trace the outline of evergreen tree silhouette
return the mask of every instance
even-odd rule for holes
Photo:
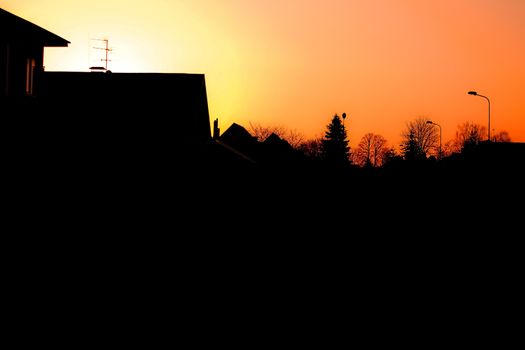
[[[333,165],[346,165],[350,164],[350,147],[348,146],[349,140],[348,142],[346,131],[343,125],[340,117],[336,114],[333,118],[330,124],[327,125],[327,129],[325,136],[321,142],[322,150],[322,156],[324,160]]]
[[[404,159],[408,161],[413,161],[420,160],[425,158],[425,154],[419,145],[414,134],[411,130],[407,139],[402,143],[401,148],[403,155]]]

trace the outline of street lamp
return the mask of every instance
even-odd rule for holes
[[[346,113],[344,113],[342,114],[343,124],[343,134],[345,131],[345,124],[344,124],[346,117]]]
[[[475,91],[469,91],[468,93],[469,95],[478,96],[484,98],[488,101],[488,139],[489,143],[491,141],[490,132],[490,99],[486,96],[479,94]]]
[[[438,158],[441,159],[442,153],[442,130],[441,125],[440,125],[429,120],[425,123],[430,124],[431,124],[439,127],[440,133],[440,139],[439,150],[439,154]]]

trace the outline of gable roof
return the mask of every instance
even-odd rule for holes
[[[47,47],[67,47],[70,42],[26,20],[0,8],[0,43],[25,43],[38,44]]]
[[[291,148],[292,148],[290,144],[285,140],[280,137],[277,134],[273,133],[265,139],[263,143],[263,144],[268,145],[275,147],[286,148],[284,149]]]
[[[251,135],[245,128],[238,124],[234,123],[220,136],[220,140],[229,144],[252,144],[257,142],[256,138]]]

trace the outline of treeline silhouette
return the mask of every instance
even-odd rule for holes
[[[385,233],[370,221],[360,221],[369,214],[381,222],[388,222],[393,231],[401,228],[401,232],[419,232],[423,235],[442,230],[449,235],[454,225],[465,226],[457,240],[467,241],[467,233],[482,229],[482,224],[507,226],[512,220],[501,222],[493,212],[501,210],[515,212],[508,198],[523,192],[525,144],[506,142],[487,142],[482,129],[469,122],[460,126],[453,146],[439,147],[439,135],[435,127],[421,117],[408,124],[399,152],[387,144],[383,137],[370,133],[364,136],[356,149],[349,149],[348,136],[352,131],[343,125],[341,118],[335,115],[327,126],[323,137],[316,140],[306,140],[293,147],[274,133],[263,140],[236,124],[210,144],[205,174],[212,174],[216,185],[221,187],[225,196],[238,200],[237,212],[247,216],[262,214],[261,222],[276,223],[281,217],[300,224],[306,221],[318,225],[329,232],[340,232],[335,226],[344,222],[367,225]],[[224,144],[241,153],[242,157],[227,151]],[[487,216],[492,219],[483,221],[474,218]],[[424,226],[415,225],[420,220],[425,222]],[[267,207],[261,203],[273,203]]]
[[[508,133],[501,132],[494,136],[492,142],[486,141],[486,129],[469,121],[459,126],[455,139],[442,145],[437,129],[424,118],[418,118],[407,124],[399,151],[388,145],[387,140],[380,135],[369,133],[363,136],[356,149],[349,149],[348,132],[339,116],[335,115],[327,126],[327,130],[322,138],[304,141],[302,137],[295,132],[289,132],[294,141],[294,146],[286,141],[287,130],[281,127],[265,128],[258,125],[252,128],[253,135],[236,123],[222,135],[215,137],[215,142],[229,146],[243,156],[228,163],[234,173],[245,170],[262,173],[275,172],[281,176],[292,173],[296,178],[307,177],[314,187],[318,182],[314,179],[335,176],[345,178],[349,183],[354,180],[367,181],[374,179],[406,181],[408,186],[422,178],[440,180],[439,183],[456,180],[472,180],[491,177],[492,181],[502,177],[515,178],[521,173],[524,157],[524,143],[511,143]],[[212,167],[225,168],[220,155],[213,155],[209,160]]]

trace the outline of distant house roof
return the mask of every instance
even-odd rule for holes
[[[244,127],[238,124],[234,123],[218,138],[218,140],[222,146],[226,145],[229,148],[249,159],[257,158],[258,150],[260,145],[256,137],[252,136]]]
[[[261,157],[265,162],[270,163],[285,165],[289,165],[294,164],[298,161],[302,160],[301,157],[302,153],[296,150],[285,140],[280,137],[277,134],[273,133],[263,142],[264,149],[261,155]]]
[[[220,137],[221,141],[231,146],[236,147],[241,146],[241,148],[244,146],[251,146],[257,143],[257,139],[248,132],[245,128],[240,125],[233,123]]]
[[[0,43],[8,43],[12,44],[17,43],[32,43],[41,45],[45,47],[67,47],[70,42],[36,25],[28,21],[0,8]]]
[[[276,147],[280,147],[286,149],[291,149],[292,147],[288,142],[277,135],[277,134],[273,133],[265,139],[263,143],[266,145],[270,145]]]

